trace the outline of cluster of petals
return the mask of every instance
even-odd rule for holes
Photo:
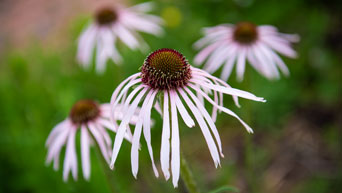
[[[141,81],[141,72],[135,74],[126,79],[117,87],[112,96],[111,103],[111,109],[115,110],[119,104],[124,104],[123,111],[125,116],[118,128],[117,134],[115,138],[111,163],[111,167],[113,168],[125,135],[127,131],[127,126],[136,111],[139,107],[140,111],[133,135],[131,151],[131,161],[132,173],[136,178],[139,165],[138,159],[139,155],[140,140],[142,132],[146,142],[148,150],[152,163],[153,170],[156,177],[160,176],[155,165],[151,140],[151,111],[153,107],[162,114],[163,121],[160,157],[161,169],[166,179],[169,179],[172,173],[172,181],[174,186],[177,187],[180,173],[180,150],[179,127],[178,113],[188,127],[193,127],[197,123],[202,132],[209,149],[212,159],[217,167],[220,163],[220,156],[223,157],[221,142],[215,123],[217,112],[221,111],[230,115],[238,119],[249,132],[253,132],[251,128],[237,116],[234,112],[223,106],[223,94],[232,95],[235,102],[238,106],[238,97],[264,102],[264,99],[244,91],[232,88],[228,84],[204,71],[197,68],[191,67],[191,78],[186,86],[173,89],[163,90],[153,89]],[[214,107],[210,116],[204,105],[205,101],[209,102]],[[163,100],[155,103],[160,93]],[[193,116],[189,115],[188,107]]]
[[[112,150],[112,141],[108,131],[113,132],[117,132],[118,125],[116,125],[117,121],[120,121],[124,116],[121,111],[122,108],[119,104],[114,113],[114,122],[110,118],[111,112],[109,104],[103,104],[99,106],[100,113],[98,117],[86,123],[80,124],[75,124],[69,117],[54,127],[47,138],[46,145],[48,149],[48,153],[46,161],[47,165],[53,162],[53,166],[55,170],[59,170],[59,162],[62,148],[66,145],[65,156],[63,166],[63,177],[64,181],[67,181],[70,171],[74,179],[77,180],[78,176],[78,167],[76,145],[75,141],[77,132],[80,132],[80,142],[83,177],[88,180],[90,177],[91,166],[90,159],[90,147],[96,143],[100,150],[101,154],[105,160],[109,163]],[[123,137],[130,142],[132,137],[129,127]],[[135,124],[137,120],[137,115],[140,111],[136,109],[130,123]]]
[[[223,66],[220,78],[223,80],[227,81],[230,76],[234,66],[236,70],[237,79],[242,82],[244,74],[247,60],[255,70],[268,79],[279,79],[280,75],[279,70],[285,75],[289,75],[289,71],[286,65],[277,53],[279,53],[290,58],[295,58],[297,55],[296,51],[291,47],[291,43],[299,41],[299,36],[295,34],[286,34],[278,32],[276,27],[268,25],[255,26],[256,40],[247,44],[234,40],[234,31],[237,25],[228,24],[224,24],[213,27],[203,28],[204,37],[194,43],[194,48],[201,51],[194,57],[194,63],[198,65],[205,63],[204,70],[212,74],[222,66]]]
[[[117,6],[112,8],[116,15],[116,19],[112,23],[104,25],[100,24],[95,21],[90,24],[82,33],[78,41],[78,45],[77,58],[80,64],[85,68],[89,68],[91,64],[94,50],[96,47],[96,69],[98,73],[103,73],[106,67],[106,63],[108,59],[112,59],[117,64],[122,64],[122,58],[116,46],[118,40],[120,40],[131,49],[135,49],[148,50],[148,46],[140,35],[137,33],[138,31],[159,36],[163,34],[163,30],[160,25],[164,23],[160,17],[145,13],[152,10],[154,4],[150,3],[142,3],[129,8],[125,8]]]

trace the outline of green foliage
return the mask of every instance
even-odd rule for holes
[[[265,177],[271,166],[280,156],[291,154],[293,149],[283,152],[283,141],[288,141],[288,129],[300,124],[309,122],[308,133],[313,135],[324,147],[324,156],[320,150],[314,159],[304,156],[308,162],[317,160],[321,157],[328,159],[320,168],[294,171],[288,177],[295,180],[294,184],[288,183],[286,193],[313,192],[341,192],[340,184],[342,177],[335,172],[341,170],[341,154],[338,154],[341,146],[341,132],[338,132],[338,117],[341,113],[341,51],[329,41],[334,17],[333,6],[324,6],[325,2],[289,0],[285,2],[274,1],[236,0],[232,1],[218,0],[194,0],[158,1],[155,14],[162,15],[164,9],[171,7],[179,11],[179,25],[173,24],[165,29],[165,36],[158,38],[150,35],[142,34],[152,50],[165,47],[177,49],[184,54],[191,64],[196,53],[191,46],[201,35],[201,28],[224,23],[233,23],[244,20],[249,20],[258,24],[269,24],[277,26],[283,33],[298,33],[302,39],[295,47],[299,54],[299,59],[285,59],[291,73],[290,77],[270,82],[262,77],[247,65],[246,80],[242,83],[238,83],[233,75],[228,81],[233,87],[249,91],[268,100],[263,104],[245,100],[241,100],[242,109],[234,107],[230,97],[225,97],[225,105],[240,115],[255,131],[254,135],[247,134],[238,122],[227,115],[219,114],[217,124],[223,143],[223,150],[226,155],[221,164],[221,168],[215,169],[206,146],[205,141],[198,127],[189,129],[181,125],[181,146],[192,168],[202,192],[221,187],[209,193],[230,192],[267,192]],[[109,102],[112,93],[117,85],[128,76],[137,72],[147,54],[130,50],[119,41],[119,50],[125,61],[120,67],[109,61],[104,75],[98,75],[92,70],[84,70],[75,61],[76,48],[75,40],[85,26],[90,16],[81,17],[65,24],[70,30],[63,37],[66,43],[57,48],[36,40],[26,48],[19,49],[8,46],[1,55],[0,66],[0,192],[8,193],[13,192],[41,193],[52,192],[90,192],[105,193],[109,192],[104,173],[93,149],[91,153],[91,182],[84,181],[79,166],[79,179],[76,183],[71,179],[65,184],[62,179],[62,171],[55,172],[52,167],[45,165],[46,150],[45,141],[53,126],[66,118],[73,103],[82,98],[95,99],[102,103]],[[171,181],[165,182],[162,176],[157,180],[153,174],[145,142],[142,139],[142,149],[140,153],[140,167],[137,181],[131,174],[130,159],[130,143],[124,142],[120,152],[114,173],[118,188],[122,193],[145,192],[186,192],[182,185],[174,190]],[[152,135],[155,159],[159,158],[162,119],[156,113],[152,113],[156,122]],[[341,33],[337,39],[341,42]],[[303,177],[300,172],[306,172]]]

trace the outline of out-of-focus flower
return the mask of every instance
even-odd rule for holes
[[[95,21],[90,24],[82,33],[78,41],[78,48],[77,59],[84,68],[89,68],[92,61],[92,59],[94,48],[96,48],[96,71],[102,73],[105,69],[107,60],[112,59],[116,64],[120,64],[122,62],[122,58],[120,55],[116,46],[116,42],[120,40],[130,48],[135,49],[147,50],[148,46],[137,32],[139,31],[159,36],[163,33],[163,31],[160,25],[163,23],[162,19],[156,16],[145,13],[152,9],[152,3],[142,3],[129,8],[115,7],[105,7],[99,10],[96,14]]]
[[[161,162],[161,168],[166,179],[170,178],[170,148],[171,150],[171,169],[173,186],[177,187],[180,173],[180,148],[178,119],[177,114],[179,113],[185,123],[188,127],[193,127],[196,121],[201,129],[216,167],[220,164],[220,155],[223,157],[221,142],[215,123],[217,110],[222,111],[238,119],[246,128],[249,133],[253,130],[245,123],[233,112],[223,106],[223,94],[227,94],[231,95],[238,106],[237,98],[240,97],[257,101],[264,101],[264,99],[244,91],[232,88],[225,82],[217,78],[212,76],[206,72],[191,66],[182,54],[175,50],[164,48],[151,53],[146,59],[139,73],[134,74],[125,80],[117,87],[112,96],[111,103],[111,108],[116,109],[119,104],[126,104],[123,108],[123,112],[125,116],[119,127],[114,143],[111,165],[113,168],[126,131],[127,125],[133,116],[140,103],[142,103],[138,121],[135,127],[132,141],[131,158],[132,173],[136,178],[138,170],[138,153],[140,137],[142,131],[147,144],[154,172],[158,178],[158,172],[154,163],[153,153],[151,143],[151,132],[150,128],[151,110],[154,103],[160,96],[161,100],[155,103],[160,104],[162,111],[161,113],[163,121],[160,158]],[[213,112],[211,117],[204,106],[204,98],[213,106]],[[188,112],[186,106],[189,108],[195,119]]]
[[[81,132],[81,155],[83,175],[85,179],[89,180],[90,174],[90,158],[89,149],[92,144],[96,143],[100,150],[104,159],[109,163],[111,152],[112,141],[107,130],[114,132],[118,131],[117,130],[116,120],[117,122],[123,118],[123,114],[121,111],[122,106],[118,105],[114,111],[114,125],[110,118],[111,113],[109,104],[105,104],[99,105],[95,102],[91,100],[79,100],[72,108],[69,117],[54,127],[48,137],[46,144],[48,150],[47,161],[46,159],[47,164],[53,161],[54,169],[58,171],[60,153],[63,146],[66,145],[66,152],[64,161],[63,176],[65,182],[68,178],[70,170],[73,177],[77,181],[77,156],[75,144],[76,134],[77,132]],[[129,128],[128,129],[124,136],[128,141],[131,141],[132,135]],[[130,123],[135,124],[138,116],[134,115]],[[135,109],[134,114],[138,114],[140,109]]]
[[[195,64],[201,64],[205,62],[205,70],[210,73],[213,73],[223,66],[223,68],[220,79],[227,81],[232,71],[234,64],[236,63],[237,80],[242,81],[245,70],[246,60],[262,75],[269,79],[279,79],[280,75],[279,76],[278,67],[285,75],[289,75],[289,70],[283,61],[276,52],[291,58],[295,58],[297,55],[291,46],[291,42],[299,42],[299,36],[295,34],[284,34],[279,32],[274,26],[266,25],[257,26],[248,22],[242,22],[235,25],[225,24],[213,27],[205,28],[203,29],[205,36],[199,40],[194,45],[195,49],[202,49],[196,56],[194,60]]]

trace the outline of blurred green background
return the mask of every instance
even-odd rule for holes
[[[243,83],[237,83],[234,74],[228,81],[234,87],[251,92],[268,100],[264,104],[240,99],[242,108],[238,109],[233,104],[230,97],[225,97],[225,106],[230,108],[255,129],[255,133],[250,136],[234,118],[224,114],[218,116],[217,126],[221,135],[225,157],[220,167],[216,170],[199,127],[190,129],[181,124],[181,147],[194,173],[195,178],[202,192],[207,192],[221,186],[233,186],[243,193],[321,193],[325,192],[334,193],[342,192],[342,157],[341,153],[342,121],[341,81],[342,73],[342,44],[341,1],[297,0],[280,1],[266,0],[236,0],[232,1],[220,0],[207,1],[203,0],[156,0],[157,9],[152,13],[162,16],[166,20],[165,35],[161,38],[143,34],[152,51],[164,47],[174,48],[183,53],[191,63],[196,52],[192,48],[192,44],[201,36],[200,29],[207,26],[244,21],[274,25],[283,33],[298,33],[301,37],[301,41],[293,46],[299,53],[299,59],[284,59],[290,70],[292,76],[276,81],[268,81],[248,66]],[[35,0],[21,1],[1,0],[0,5],[1,24],[0,33],[0,193],[17,192],[32,193],[61,192],[90,192],[105,193],[109,192],[104,173],[93,149],[91,178],[90,182],[84,181],[79,170],[79,180],[76,182],[71,179],[65,184],[62,179],[62,171],[55,172],[51,166],[45,166],[46,149],[44,145],[47,137],[52,128],[67,116],[73,103],[80,99],[87,98],[94,99],[102,103],[109,102],[112,92],[121,81],[130,75],[137,72],[147,54],[130,50],[119,41],[118,48],[125,60],[121,68],[109,61],[107,71],[102,75],[97,75],[93,70],[87,71],[80,68],[75,59],[77,37],[92,17],[92,5],[102,3],[102,1],[81,0],[73,1],[58,0],[50,1]],[[115,174],[117,188],[122,192],[133,193],[186,192],[182,181],[179,188],[173,189],[171,182],[166,182],[162,177],[155,179],[145,145],[142,149],[138,179],[132,177],[130,163],[130,143],[124,142],[116,166]],[[157,114],[153,114],[156,121],[152,134],[155,159],[159,160],[159,152],[162,121]],[[129,5],[142,2],[138,1],[126,2],[120,1]]]

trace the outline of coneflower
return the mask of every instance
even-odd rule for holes
[[[116,64],[120,64],[122,62],[122,58],[119,53],[115,43],[120,40],[130,48],[135,49],[139,48],[143,50],[149,47],[148,46],[137,32],[138,31],[160,36],[164,32],[160,26],[163,22],[162,19],[156,16],[144,13],[152,10],[152,3],[142,3],[129,8],[125,8],[117,6],[115,7],[110,6],[99,9],[95,16],[95,20],[83,31],[78,41],[78,46],[77,59],[84,68],[89,68],[92,60],[94,50],[96,47],[96,70],[100,73],[104,72],[107,60],[112,59]]]
[[[81,155],[83,175],[85,179],[89,180],[90,174],[90,154],[89,150],[91,145],[94,144],[94,139],[96,144],[99,148],[104,159],[109,163],[111,152],[112,142],[107,130],[114,132],[118,131],[116,121],[120,121],[123,117],[121,105],[117,106],[114,112],[114,123],[110,119],[110,108],[109,104],[104,104],[100,105],[94,101],[90,100],[81,100],[76,103],[73,106],[68,117],[63,121],[54,127],[48,137],[46,144],[48,148],[48,153],[46,161],[48,164],[53,161],[54,169],[58,171],[61,150],[64,145],[66,145],[66,153],[64,161],[63,176],[65,182],[68,178],[70,170],[74,179],[77,180],[77,156],[75,144],[76,136],[77,131],[81,133]],[[137,120],[137,114],[139,114],[139,109],[136,109],[130,123],[135,124]],[[133,138],[129,128],[124,136],[129,142]]]
[[[204,32],[205,36],[199,40],[193,46],[201,51],[196,56],[194,60],[195,64],[199,65],[205,63],[204,68],[208,73],[213,73],[223,66],[223,69],[221,73],[221,79],[227,81],[231,73],[235,64],[236,68],[237,79],[242,82],[244,74],[247,60],[251,64],[253,68],[265,77],[269,79],[278,79],[280,76],[278,71],[278,67],[285,75],[289,75],[289,70],[283,61],[276,52],[291,58],[295,58],[297,55],[295,51],[291,48],[291,43],[299,41],[299,35],[285,34],[279,32],[274,26],[266,25],[257,26],[249,22],[242,22],[235,25],[225,24],[214,27],[204,28]]]
[[[250,133],[253,130],[245,123],[233,112],[223,106],[223,94],[228,94],[233,96],[235,103],[238,97],[264,102],[264,99],[257,97],[250,93],[240,90],[232,88],[225,82],[212,76],[206,72],[197,68],[192,67],[181,53],[175,50],[165,48],[152,52],[146,59],[140,71],[125,80],[117,87],[112,96],[111,103],[111,109],[116,109],[119,104],[124,104],[123,111],[125,116],[119,126],[117,134],[115,138],[111,163],[113,168],[126,131],[127,125],[132,118],[137,108],[141,108],[132,139],[131,157],[132,173],[136,178],[138,170],[138,153],[140,137],[142,132],[147,143],[148,150],[152,161],[154,173],[158,178],[158,172],[154,162],[153,151],[151,144],[151,110],[160,93],[162,100],[155,103],[161,106],[163,122],[161,141],[161,149],[160,156],[161,168],[166,179],[170,178],[170,158],[171,160],[171,169],[173,186],[177,187],[180,173],[180,147],[178,117],[178,112],[188,127],[193,127],[196,123],[201,130],[208,145],[211,156],[213,158],[216,168],[220,163],[220,156],[223,156],[220,138],[215,124],[216,114],[217,110],[222,111],[238,119],[246,128]],[[213,107],[213,114],[210,116],[204,105],[204,99],[209,102]],[[193,116],[190,115],[186,107],[188,107]],[[212,92],[213,96],[207,94]]]

